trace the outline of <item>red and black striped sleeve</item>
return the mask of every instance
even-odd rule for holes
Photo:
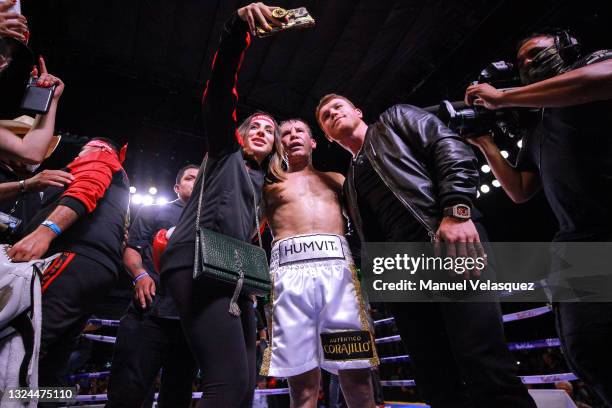
[[[236,111],[238,99],[238,93],[236,88],[238,77],[238,73],[246,51],[250,43],[250,37],[247,24],[238,17],[236,12],[233,16],[224,26],[221,35],[220,45],[214,57],[210,76],[206,84],[202,99],[202,109],[209,146],[209,153],[214,154],[224,151],[239,149],[242,143],[237,131],[237,116]]]

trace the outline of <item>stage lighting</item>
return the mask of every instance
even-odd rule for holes
[[[489,166],[489,165],[486,164],[481,167],[481,171],[484,173],[489,173],[491,170]]]
[[[168,203],[168,199],[165,197],[161,196],[156,199],[156,204],[161,205],[166,205]]]
[[[135,186],[130,186],[129,190],[131,194],[135,194],[136,192],[137,191]]]
[[[499,153],[501,153],[502,157],[507,158],[509,157],[509,153],[507,151],[503,150]]]
[[[486,194],[487,193],[490,191],[490,187],[488,185],[484,184],[480,187],[481,192]]]
[[[154,202],[154,198],[150,195],[145,195],[143,198],[143,205],[147,205],[145,206],[152,205]]]
[[[153,195],[157,194],[157,188],[155,187],[150,187],[148,191],[149,191],[149,194]]]
[[[137,205],[142,204],[143,200],[143,198],[141,194],[134,194],[132,197],[131,201],[132,203]]]
[[[492,185],[495,187],[499,187],[501,186],[500,182],[496,179],[495,178],[492,182]]]

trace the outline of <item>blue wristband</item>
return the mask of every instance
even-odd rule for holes
[[[49,220],[46,220],[42,222],[41,225],[46,227],[52,230],[56,235],[60,235],[62,232],[62,230],[53,222]]]
[[[149,276],[149,274],[145,271],[146,272],[142,272],[133,279],[133,285],[135,286],[138,281],[145,276]]]

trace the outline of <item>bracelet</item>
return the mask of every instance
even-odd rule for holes
[[[19,184],[20,193],[25,193],[26,191],[26,183],[25,185],[26,180],[21,180],[20,179]]]
[[[134,278],[132,282],[134,286],[135,286],[138,281],[144,277],[150,275],[145,271],[143,272],[142,272]]]
[[[49,220],[46,220],[42,222],[41,225],[46,227],[52,230],[56,235],[60,235],[62,232],[61,228],[59,227],[53,222]]]

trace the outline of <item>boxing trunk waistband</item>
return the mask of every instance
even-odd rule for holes
[[[343,236],[332,234],[311,234],[309,235],[301,235],[288,238],[277,241],[273,246],[272,251],[272,259],[278,262],[276,266],[282,266],[298,262],[307,261],[321,261],[339,259],[351,260],[352,261],[347,241]]]

